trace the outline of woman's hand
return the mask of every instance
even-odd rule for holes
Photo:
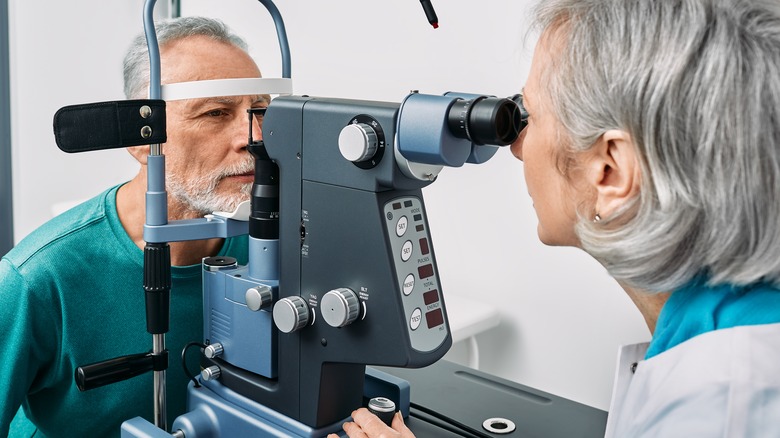
[[[370,412],[365,408],[360,408],[352,413],[353,422],[348,422],[343,425],[344,430],[350,438],[414,438],[414,435],[404,423],[400,411],[394,415],[391,428],[386,425],[375,415]],[[337,434],[330,434],[327,438],[338,438]]]

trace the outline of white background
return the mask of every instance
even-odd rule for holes
[[[485,165],[444,170],[436,183],[424,190],[444,293],[484,300],[501,309],[501,326],[479,336],[482,369],[493,374],[604,409],[608,408],[616,350],[620,344],[649,340],[649,334],[637,310],[603,268],[577,249],[544,247],[536,237],[537,220],[524,183],[522,165],[506,149]],[[509,96],[519,91],[526,79],[536,37],[527,31],[531,0],[434,0],[441,28],[432,30],[417,0],[276,0],[286,24],[292,52],[294,93],[399,102],[413,88],[429,94],[457,91]],[[121,61],[131,36],[142,31],[142,0],[9,1],[15,238],[19,240],[50,217],[53,203],[87,198],[132,177],[138,167],[124,150],[68,155],[55,148],[51,125],[54,112],[64,105],[122,98]],[[282,69],[273,21],[258,2],[247,0],[182,0],[182,15],[205,15],[222,18],[249,41],[251,51],[266,77],[279,77]],[[462,361],[466,349],[457,345],[449,357]],[[164,0],[156,9],[164,14]]]

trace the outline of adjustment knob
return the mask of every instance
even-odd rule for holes
[[[355,321],[359,315],[359,302],[357,294],[348,288],[339,288],[325,293],[321,301],[320,306],[323,318],[327,324],[333,327],[343,327]]]
[[[271,304],[273,296],[271,287],[267,285],[258,285],[258,286],[247,289],[245,296],[246,303],[248,308],[253,311],[257,311]]]
[[[273,306],[273,319],[275,324],[279,330],[285,333],[290,333],[299,330],[307,325],[310,319],[310,311],[308,306],[304,299],[299,296],[291,296],[280,300]]]
[[[221,343],[215,343],[207,346],[204,350],[204,354],[206,358],[212,359],[218,357],[222,355],[224,351],[224,349]]]
[[[343,157],[352,162],[360,162],[368,160],[374,156],[378,147],[378,138],[376,132],[370,125],[363,123],[353,123],[343,128],[340,132],[338,142],[340,151]]]
[[[217,380],[221,375],[221,370],[218,366],[214,365],[204,369],[201,372],[201,378],[206,381]]]

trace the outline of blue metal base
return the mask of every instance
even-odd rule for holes
[[[330,433],[336,433],[343,437],[342,425],[348,418],[326,427],[318,429],[314,429],[244,397],[221,385],[214,385],[195,387],[191,382],[188,388],[188,412],[178,417],[172,425],[171,431],[181,430],[187,438],[205,438],[238,436],[294,438],[321,438]],[[410,392],[409,383],[402,379],[371,368],[367,368],[364,393],[367,398],[381,396],[394,400],[405,418],[409,415]],[[168,433],[156,427],[140,416],[122,423],[121,438],[133,438],[137,437],[154,438],[171,437]]]

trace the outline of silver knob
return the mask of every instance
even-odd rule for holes
[[[359,315],[359,302],[357,294],[353,291],[347,288],[340,288],[329,291],[325,294],[321,300],[320,307],[323,318],[327,324],[333,327],[343,327],[355,321]]]
[[[221,370],[218,366],[214,365],[204,369],[201,372],[201,378],[206,381],[215,380],[219,378],[221,374]]]
[[[207,346],[204,350],[204,354],[207,358],[212,359],[221,355],[224,351],[222,344],[218,343],[214,343]]]
[[[360,162],[368,160],[374,156],[378,148],[378,139],[375,130],[367,124],[363,123],[349,124],[341,130],[338,140],[339,149],[343,157],[352,162]]]
[[[271,304],[273,296],[271,287],[267,285],[258,285],[258,286],[247,289],[245,296],[246,303],[248,308],[253,311],[257,311]]]
[[[277,301],[273,308],[273,319],[275,324],[279,330],[285,333],[290,333],[299,330],[307,325],[310,319],[310,311],[308,305],[302,297],[298,296],[291,296]]]

